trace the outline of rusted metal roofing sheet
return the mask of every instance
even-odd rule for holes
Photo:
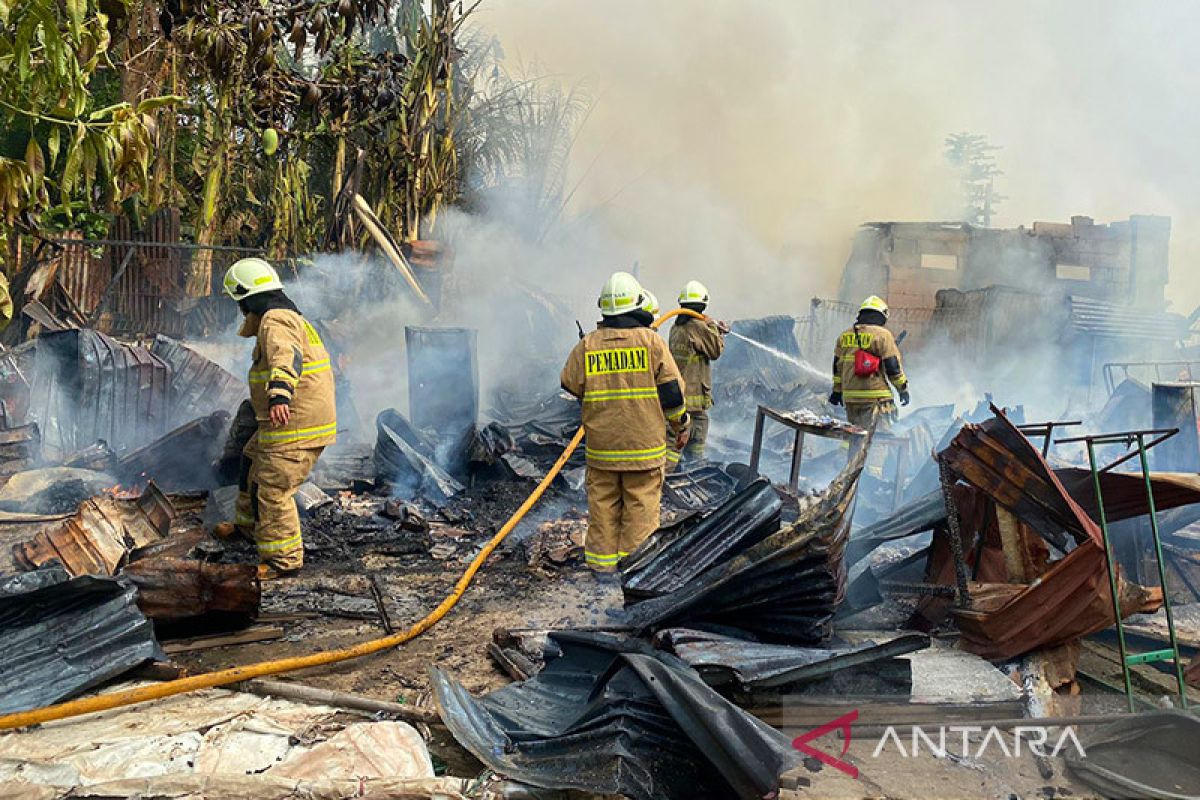
[[[971,609],[954,608],[964,649],[994,660],[1007,659],[1044,646],[1058,644],[1113,625],[1111,600],[1099,527],[1065,489],[1033,444],[994,406],[994,418],[978,425],[967,425],[939,456],[953,473],[1053,541],[1065,528],[1079,544],[1030,584],[997,583],[971,585]],[[1142,587],[1118,577],[1122,611],[1128,615],[1156,610],[1162,602],[1161,590]]]
[[[1101,473],[1101,488],[1107,517],[1110,522],[1146,515],[1149,511],[1143,476],[1139,473],[1112,472]],[[1200,475],[1190,473],[1152,472],[1151,479],[1155,505],[1159,512],[1184,506],[1200,503]],[[1072,496],[1092,519],[1099,519],[1091,470],[1071,467],[1054,470],[1056,474]]]
[[[57,559],[71,576],[89,575],[112,575],[124,564],[131,550],[157,542],[166,536],[175,513],[169,499],[151,482],[137,499],[123,499],[107,496],[92,497],[84,501],[75,515],[56,528],[38,534],[31,540],[19,543],[12,548],[16,562],[27,569],[36,569]]]

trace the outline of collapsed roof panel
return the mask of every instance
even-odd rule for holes
[[[176,340],[159,334],[151,345],[151,352],[171,367],[171,424],[178,425],[219,410],[227,411],[236,407],[247,392],[244,380],[235,376],[217,364]]]
[[[45,706],[88,690],[146,661],[165,658],[156,641],[151,623],[136,606],[137,590],[126,580],[85,576],[71,579],[62,569],[51,569],[16,576],[0,583],[0,651],[7,654],[0,662],[0,713],[11,713]]]
[[[841,670],[890,659],[929,646],[929,637],[921,634],[907,634],[880,644],[871,642],[840,648],[812,648],[765,644],[689,629],[667,629],[658,634],[656,641],[686,662],[710,685],[717,686],[734,681],[742,688],[749,690],[775,688],[826,677]]]
[[[16,562],[28,569],[36,569],[57,560],[71,576],[92,575],[112,575],[125,563],[131,550],[159,541],[167,535],[175,510],[164,494],[151,482],[137,499],[127,499],[104,495],[88,498],[81,503],[77,513],[57,527],[37,534],[33,539],[14,545],[13,551]]]
[[[632,562],[624,570],[623,588],[628,598],[662,595],[682,588],[706,569],[754,545],[779,528],[782,504],[778,495],[766,479],[759,478],[728,500],[693,528],[662,547],[635,554]]]
[[[994,417],[978,425],[968,424],[939,456],[953,474],[1052,541],[1059,541],[1065,528],[1079,544],[1030,583],[1002,583],[974,584],[970,587],[971,607],[953,609],[965,649],[994,660],[1009,658],[1101,630],[1113,624],[1112,604],[1101,536],[1098,526],[1071,496],[1031,442],[994,406]],[[1121,607],[1125,615],[1155,610],[1161,602],[1161,590],[1138,586],[1118,576]],[[945,564],[931,563],[928,574],[945,574]],[[943,562],[949,549],[939,547]],[[964,540],[964,551],[972,544]]]
[[[799,644],[818,644],[831,635],[833,613],[845,593],[846,577],[843,553],[849,532],[853,501],[867,450],[862,448],[822,495],[802,501],[797,522],[771,534],[741,553],[718,561],[672,592],[642,601],[627,611],[627,621],[640,629],[670,626],[722,626],[768,641]],[[670,559],[659,568],[670,569]]]
[[[799,762],[786,737],[720,697],[679,660],[632,639],[610,635],[561,632],[550,634],[560,653],[533,679],[504,687],[478,701],[444,672],[434,668],[431,677],[439,714],[457,740],[493,770],[534,786],[623,795],[637,800],[691,800],[768,797],[779,791],[779,775]]]
[[[1099,475],[1107,519],[1112,522],[1149,514],[1145,483],[1142,474],[1107,471]],[[1155,507],[1159,512],[1200,503],[1200,475],[1187,473],[1151,472],[1151,478]],[[1056,469],[1055,473],[1071,495],[1092,519],[1099,519],[1092,476],[1089,469],[1067,467]]]
[[[30,418],[39,423],[44,443],[63,454],[82,449],[102,439],[119,453],[142,446],[167,432],[170,422],[170,366],[146,348],[122,343],[96,331],[84,329],[45,334],[38,339],[30,397]]]

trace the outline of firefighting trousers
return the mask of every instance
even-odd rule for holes
[[[251,532],[257,547],[260,561],[284,571],[302,568],[304,554],[299,515],[294,498],[296,492],[308,476],[324,448],[315,448],[281,451],[258,451],[253,438],[244,451],[243,476],[240,480],[235,523]]]
[[[850,424],[868,430],[874,425],[879,432],[887,432],[897,417],[897,411],[893,400],[868,403],[846,403],[845,408],[847,418]]]
[[[681,461],[702,460],[705,456],[705,448],[709,427],[709,418],[706,410],[689,410],[688,414],[691,421],[690,426],[690,436],[687,444],[683,450],[677,450],[674,446],[674,434],[668,431],[668,448],[666,456],[667,472],[673,472]]]
[[[586,562],[591,569],[602,572],[616,571],[620,560],[632,553],[659,527],[661,496],[664,472],[662,468],[634,471],[613,471],[597,469],[589,466],[586,473],[586,483],[588,503],[588,527],[584,546]]]

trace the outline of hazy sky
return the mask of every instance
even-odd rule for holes
[[[577,143],[573,168],[581,183],[572,211],[610,229],[623,256],[639,259],[649,280],[668,286],[685,277],[701,277],[747,312],[801,312],[813,293],[832,296],[857,223],[874,219],[945,219],[959,206],[953,175],[942,161],[942,139],[950,132],[965,130],[990,136],[1005,174],[997,188],[1008,196],[993,223],[1002,227],[1087,214],[1102,222],[1147,212],[1172,216],[1172,293],[1175,309],[1187,313],[1200,301],[1200,279],[1193,264],[1200,255],[1197,143],[1200,139],[1199,2],[931,2],[746,0],[484,0],[475,23],[500,37],[511,65],[535,62],[569,83],[587,81],[598,102]]]

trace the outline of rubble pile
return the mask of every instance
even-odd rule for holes
[[[534,512],[491,561],[465,604],[459,631],[433,652],[398,650],[375,678],[353,677],[356,692],[392,684],[417,693],[418,703],[398,711],[444,725],[452,736],[439,746],[520,784],[642,797],[759,797],[806,780],[804,763],[781,728],[816,728],[855,705],[879,722],[941,714],[972,720],[1023,717],[1042,680],[1053,697],[1077,697],[1082,676],[1092,677],[1114,620],[1092,471],[1063,460],[1080,452],[1037,442],[1039,428],[985,402],[962,416],[951,406],[922,407],[873,437],[829,414],[811,373],[750,346],[740,358],[731,342],[730,370],[721,372],[716,460],[684,463],[664,479],[662,528],[623,564],[620,583],[603,583],[581,574],[587,531],[583,455],[574,455]],[[0,587],[0,640],[32,656],[0,668],[6,711],[35,708],[101,687],[115,678],[171,670],[216,648],[267,657],[307,650],[327,636],[379,637],[403,630],[440,603],[460,573],[550,469],[580,424],[579,403],[559,392],[496,391],[482,420],[469,398],[444,414],[434,378],[410,394],[411,414],[390,407],[376,416],[374,442],[348,442],[329,449],[295,497],[304,532],[305,576],[263,587],[255,574],[255,545],[239,535],[217,541],[207,528],[232,517],[241,450],[256,426],[234,378],[190,348],[161,336],[147,349],[84,330],[64,330],[36,358],[29,414],[38,421],[0,430],[0,537],[12,576]],[[1097,476],[1119,561],[1115,578],[1127,635],[1160,648],[1167,635],[1153,564],[1144,559],[1146,504],[1142,475],[1113,469]],[[1188,629],[1200,604],[1200,478],[1157,471],[1150,476],[1178,625]],[[310,755],[343,763],[357,746],[401,747],[386,729],[350,728],[303,746]],[[799,357],[789,317],[734,326]],[[257,781],[313,780],[314,791],[334,791],[289,755]],[[463,331],[419,330],[421,348],[462,350]],[[164,423],[135,432],[129,420],[153,410]],[[1149,398],[1124,389],[1120,416]],[[82,349],[108,360],[77,374]],[[91,404],[85,421],[64,411],[77,398]],[[475,365],[466,362],[454,375],[475,386]],[[751,429],[769,418],[757,443]],[[350,694],[339,703],[373,702]]]

